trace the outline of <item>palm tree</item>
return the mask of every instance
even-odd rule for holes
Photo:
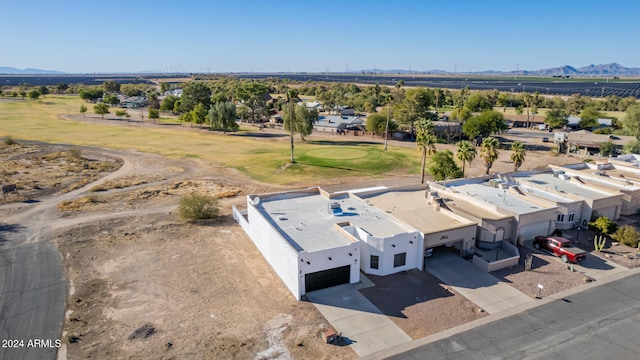
[[[390,118],[390,105],[393,99],[393,97],[391,93],[384,95],[384,100],[387,104],[388,110],[388,114],[385,129],[385,136],[384,149],[386,152],[387,148],[388,138],[388,134]]]
[[[457,159],[462,162],[462,174],[464,178],[465,167],[465,163],[468,162],[471,167],[471,163],[475,158],[477,154],[477,151],[474,145],[469,141],[465,140],[458,142],[458,150],[456,154]]]
[[[293,104],[298,98],[298,92],[294,89],[288,89],[286,94],[287,102],[289,107],[288,116],[288,120],[285,116],[285,121],[289,121],[290,136],[291,158],[291,163],[295,163],[294,156],[294,130],[295,126],[294,125],[295,117]]]
[[[524,93],[522,97],[523,98],[523,102],[527,107],[527,117],[526,128],[529,128],[530,124],[529,125],[530,118],[529,120],[530,113],[530,109],[533,101],[533,97],[532,96],[530,93]]]
[[[488,137],[483,139],[481,146],[480,155],[484,162],[486,170],[485,174],[489,174],[489,170],[490,170],[494,162],[498,157],[498,150],[499,143],[497,139],[492,137]]]
[[[423,185],[424,181],[426,158],[427,154],[431,155],[436,152],[435,146],[437,139],[432,133],[434,127],[433,123],[429,120],[419,120],[416,125],[416,133],[417,131],[416,143],[417,147],[421,150],[422,155],[421,174],[421,182]]]
[[[512,145],[511,147],[512,153],[510,157],[511,160],[514,164],[514,171],[518,171],[519,167],[521,166],[525,159],[526,151],[525,145],[519,141],[515,141]]]

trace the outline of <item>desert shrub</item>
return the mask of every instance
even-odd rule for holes
[[[219,214],[219,209],[218,200],[212,196],[204,194],[188,194],[190,195],[185,195],[181,198],[178,210],[179,216],[183,219],[189,221],[195,221],[201,219],[211,219],[216,218]]]
[[[613,239],[621,243],[631,247],[638,247],[640,236],[640,231],[635,227],[631,225],[624,225],[617,229],[617,231],[610,237]]]
[[[69,149],[68,153],[70,157],[77,160],[82,159],[82,153],[80,149],[78,148],[72,148],[70,149]]]
[[[594,221],[589,223],[589,230],[598,232],[599,233],[607,235],[613,234],[617,229],[617,224],[612,220],[605,216],[600,216]]]
[[[7,136],[4,140],[4,144],[7,145],[14,145],[18,143],[10,136]]]

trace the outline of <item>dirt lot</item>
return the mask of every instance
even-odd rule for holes
[[[362,289],[359,291],[388,316],[393,322],[414,339],[421,338],[485,316],[487,312],[481,312],[477,306],[432,275],[423,271],[415,270],[383,277],[366,275],[376,286]]]

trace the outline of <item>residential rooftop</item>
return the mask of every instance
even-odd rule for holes
[[[322,195],[317,190],[303,193],[297,192],[279,194],[260,200],[256,206],[287,239],[296,250],[310,252],[348,245],[353,241],[344,235],[337,229],[336,224],[350,223],[361,228],[373,236],[388,237],[396,234],[414,231],[396,221],[384,212],[349,194],[343,194],[330,199]],[[331,204],[338,204],[340,208],[337,215],[331,215],[329,210]]]
[[[488,182],[483,183],[475,181],[458,181],[446,185],[447,187],[460,193],[482,201],[511,212],[515,214],[521,215],[535,212],[554,207],[552,206],[545,206],[527,201],[511,193],[506,189],[490,187]]]
[[[415,191],[392,191],[364,196],[364,198],[377,208],[389,213],[397,219],[415,228],[425,234],[428,234],[455,228],[467,226],[474,223],[454,215],[448,215],[446,210],[437,211],[433,205],[428,204],[425,194],[425,190]]]
[[[552,173],[540,173],[536,174],[530,174],[525,178],[521,179],[546,190],[550,193],[557,192],[580,196],[581,197],[594,200],[610,197],[613,194],[604,190],[600,191],[592,187],[584,186],[579,184],[574,181],[564,179],[559,177],[555,177]]]

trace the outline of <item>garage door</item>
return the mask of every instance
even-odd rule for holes
[[[350,279],[350,267],[348,264],[347,266],[339,267],[307,274],[305,276],[305,291],[308,292],[339,285],[349,283]]]
[[[549,235],[550,233],[549,227],[550,221],[546,220],[544,221],[538,222],[522,226],[519,236],[526,240],[530,240],[539,235]]]

